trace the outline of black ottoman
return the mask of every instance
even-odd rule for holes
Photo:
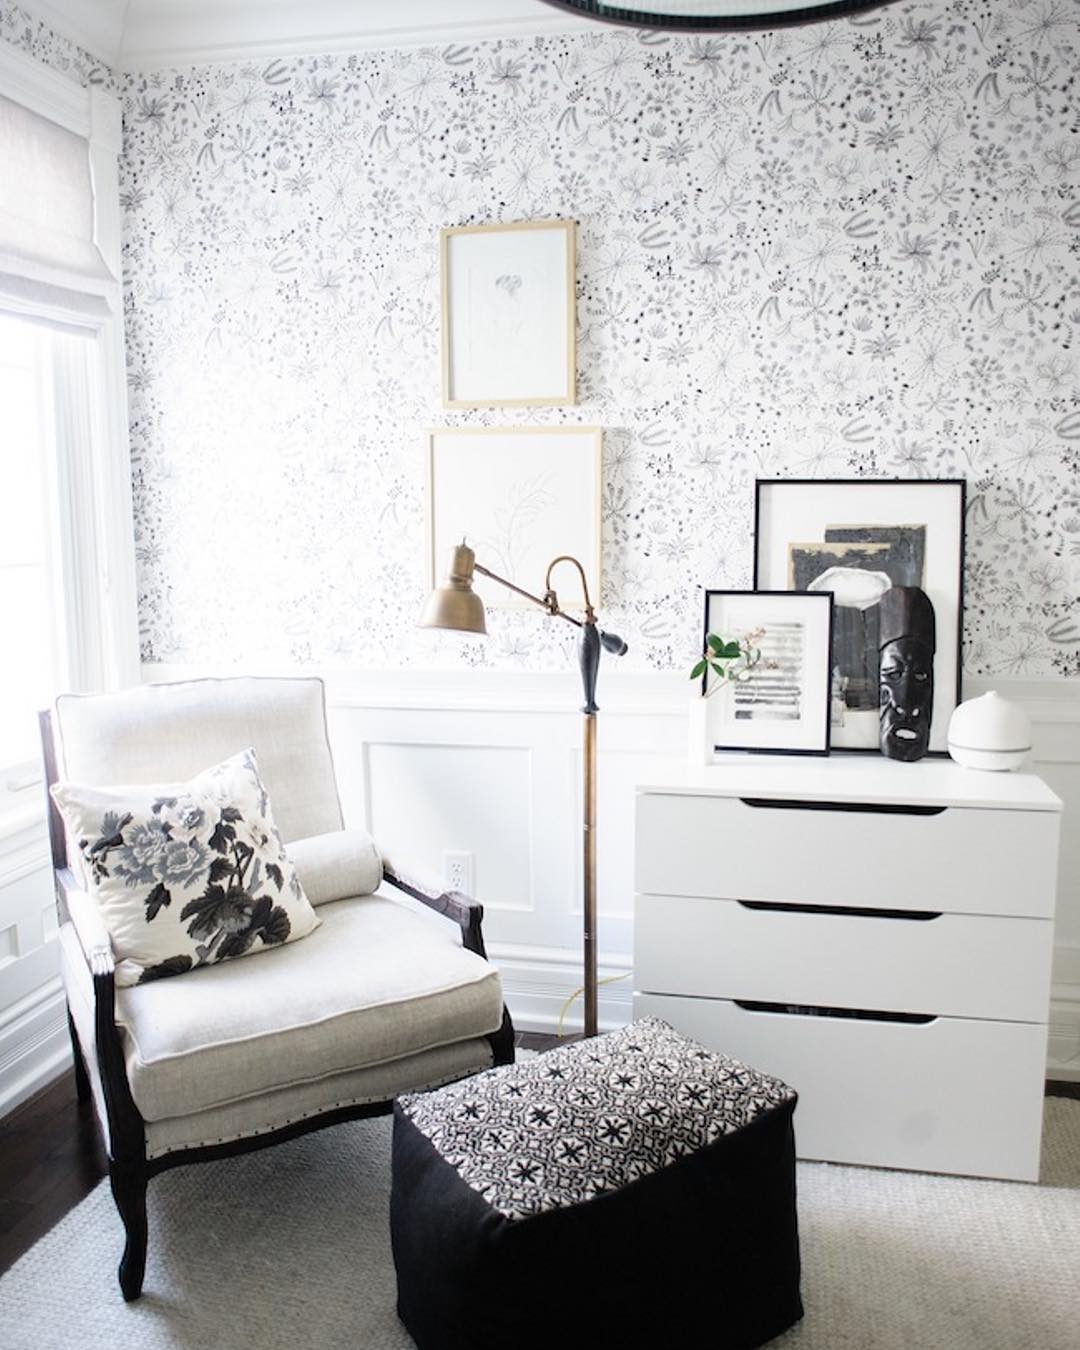
[[[391,1232],[398,1284],[398,1314],[421,1350],[572,1350],[613,1346],[658,1350],[743,1350],[774,1337],[801,1318],[792,1118],[797,1094],[783,1083],[689,1040],[651,1017],[618,1032],[576,1043],[433,1091],[401,1097],[394,1112]]]

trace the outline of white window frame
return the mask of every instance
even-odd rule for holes
[[[68,626],[73,687],[88,690],[121,687],[139,682],[138,620],[124,344],[118,159],[122,145],[120,100],[99,87],[85,88],[0,42],[0,95],[87,140],[93,195],[93,238],[107,275],[95,279],[69,276],[47,266],[21,262],[17,271],[29,280],[56,288],[45,297],[31,285],[25,297],[0,290],[0,311],[86,330],[95,342],[93,362],[75,362],[65,378],[83,385],[85,397],[76,405],[56,409],[56,438],[59,478],[70,490],[61,493],[61,519],[70,543],[63,581],[71,617]],[[0,839],[44,819],[37,774],[26,767],[0,780]],[[71,302],[94,297],[92,308]],[[86,380],[91,367],[99,378]]]

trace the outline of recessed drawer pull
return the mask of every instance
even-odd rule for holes
[[[878,918],[911,921],[931,921],[942,917],[942,911],[911,911],[883,908],[842,906],[747,900],[737,900],[737,904],[747,909],[790,913],[823,914],[844,916]]]
[[[937,1021],[936,1015],[807,1005],[800,1005],[735,999],[736,1006],[751,1012],[827,1018],[835,1018],[924,1025]]]
[[[781,810],[853,812],[863,814],[885,814],[929,817],[943,814],[947,808],[941,805],[902,804],[890,803],[810,800],[747,797],[740,797],[741,803],[754,808]]]

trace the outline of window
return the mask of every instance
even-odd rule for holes
[[[7,657],[0,665],[0,767],[8,778],[7,787],[16,787],[17,767],[34,760],[37,746],[36,713],[67,680],[68,659],[60,545],[50,331],[0,313],[0,406],[3,410],[3,454],[0,460],[0,615]]]
[[[0,307],[0,582],[0,622],[5,658],[0,664],[0,812],[6,795],[33,785],[40,778],[37,714],[60,691],[99,688],[109,679],[103,661],[101,571],[97,499],[100,491],[94,447],[101,441],[91,393],[100,377],[101,357],[98,336],[92,329],[64,328],[12,315]]]
[[[34,790],[41,777],[37,714],[61,690],[88,691],[130,682],[137,670],[123,655],[133,650],[134,605],[122,602],[131,592],[115,583],[130,546],[130,505],[125,444],[114,441],[101,392],[107,377],[110,352],[107,333],[89,322],[48,320],[11,312],[0,296],[0,629],[4,659],[0,663],[0,834],[5,812],[41,800]]]

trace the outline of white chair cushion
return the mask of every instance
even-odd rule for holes
[[[313,906],[319,906],[346,897],[373,894],[383,882],[383,866],[381,857],[372,839],[366,832],[358,830],[337,830],[328,833],[290,842],[288,852],[304,890]]]
[[[274,803],[276,823],[286,842],[342,828],[342,818],[326,726],[323,683],[319,678],[236,677],[144,685],[99,695],[63,695],[55,701],[60,777],[91,783],[149,783],[182,781],[252,745],[258,754],[261,775]]]
[[[400,1094],[434,1088],[493,1066],[493,1051],[488,1039],[480,1038],[439,1047],[393,1061],[290,1086],[189,1115],[145,1123],[146,1155],[152,1159],[183,1149],[225,1144],[278,1130],[315,1115],[360,1104],[385,1103]]]
[[[502,1023],[502,993],[498,973],[490,964],[458,945],[454,928],[444,920],[431,921],[385,895],[342,899],[320,907],[321,926],[304,941],[280,949],[262,959],[203,967],[181,978],[117,990],[118,1019],[123,1027],[128,1074],[135,1102],[147,1122],[191,1114],[281,1088],[414,1055],[432,1048],[493,1033]]]
[[[87,887],[107,928],[117,960],[116,984],[127,985],[188,973],[199,966],[252,954],[306,937],[319,923],[285,850],[251,748],[182,783],[96,787],[70,782],[55,783],[50,790],[80,851]]]

